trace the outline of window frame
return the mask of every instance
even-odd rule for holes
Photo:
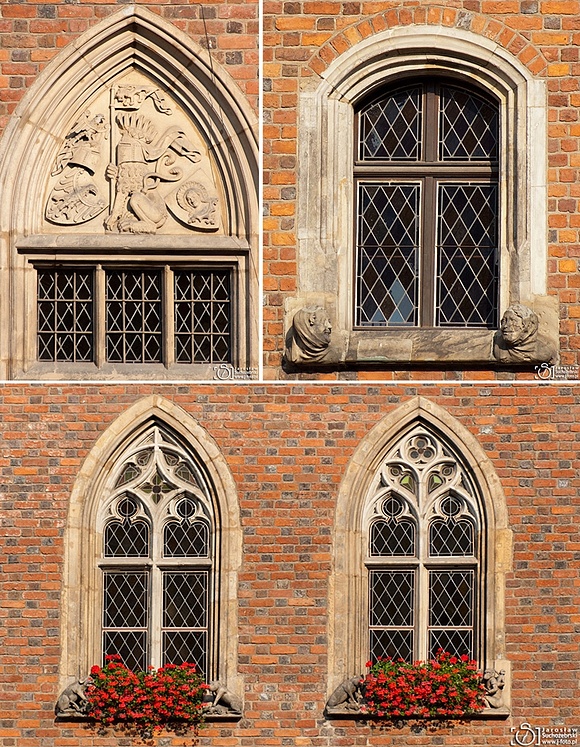
[[[300,93],[298,132],[298,192],[297,223],[299,272],[297,294],[286,303],[285,329],[289,332],[295,312],[303,307],[324,306],[332,324],[332,342],[324,359],[304,362],[308,367],[365,366],[409,366],[442,363],[497,366],[493,353],[494,330],[431,328],[393,329],[357,329],[353,323],[353,248],[355,232],[353,216],[354,111],[370,93],[397,84],[403,77],[440,76],[482,90],[500,102],[500,114],[504,129],[501,135],[500,259],[498,319],[511,304],[522,303],[533,309],[542,320],[543,329],[551,338],[558,327],[558,307],[547,291],[547,166],[545,157],[547,137],[546,81],[536,79],[517,59],[490,40],[464,29],[417,25],[410,27],[394,27],[365,38],[335,58],[320,75],[320,83]]]
[[[354,147],[353,182],[355,193],[353,200],[354,214],[354,276],[353,280],[354,298],[353,330],[416,328],[459,329],[472,328],[497,329],[498,320],[499,277],[495,277],[493,318],[486,324],[443,324],[438,322],[437,288],[439,280],[437,237],[440,218],[438,187],[447,184],[452,185],[460,179],[460,183],[496,185],[499,209],[500,185],[500,162],[502,125],[500,115],[500,103],[479,87],[465,81],[459,82],[446,76],[434,74],[420,77],[403,76],[403,80],[397,79],[394,85],[376,88],[361,100],[354,109]],[[418,255],[416,280],[417,296],[414,307],[416,314],[416,323],[396,325],[363,323],[357,318],[360,313],[359,287],[361,279],[358,269],[359,253],[363,246],[359,242],[359,225],[362,217],[359,186],[366,184],[419,185],[419,205],[417,210],[418,238],[416,250]],[[442,160],[439,155],[440,137],[440,111],[438,104],[443,87],[451,87],[465,92],[496,108],[498,116],[497,149],[497,160],[475,159]],[[390,94],[406,91],[418,87],[421,101],[420,154],[417,159],[366,159],[362,155],[361,113],[374,103],[378,103]],[[499,234],[500,214],[496,218],[496,256],[501,242]]]

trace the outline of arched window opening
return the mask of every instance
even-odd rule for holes
[[[402,87],[382,91],[362,103],[355,118],[357,146],[354,169],[356,228],[355,272],[356,276],[355,327],[467,327],[496,328],[498,319],[499,279],[499,206],[500,104],[481,92],[445,79],[411,81]]]
[[[211,670],[210,662],[217,611],[214,607],[216,537],[215,516],[209,484],[196,460],[170,433],[155,425],[124,451],[113,471],[113,487],[101,505],[98,520],[103,540],[97,563],[102,588],[101,658],[117,653],[130,669],[143,670],[168,664],[194,663],[207,680]]]

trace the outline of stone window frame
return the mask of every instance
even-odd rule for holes
[[[442,408],[424,397],[415,397],[397,408],[373,427],[360,443],[349,462],[338,492],[333,539],[332,569],[329,586],[329,652],[327,694],[331,694],[340,682],[365,672],[369,642],[369,574],[367,528],[369,507],[376,496],[376,482],[387,455],[404,436],[418,426],[431,433],[455,455],[477,489],[482,527],[481,534],[479,592],[482,596],[478,621],[480,641],[479,650],[486,658],[478,663],[483,668],[507,673],[502,707],[486,709],[483,715],[503,717],[509,712],[511,695],[510,682],[511,665],[506,655],[505,638],[505,592],[506,574],[512,570],[513,559],[512,538],[504,493],[491,461],[475,437],[460,423]],[[423,614],[424,599],[417,601]]]
[[[169,366],[158,364],[88,365],[70,363],[48,364],[36,360],[36,262],[58,266],[68,263],[117,261],[121,251],[125,265],[142,264],[145,256],[158,264],[176,263],[192,266],[231,266],[235,287],[235,323],[232,366],[257,376],[259,368],[259,267],[258,194],[259,172],[257,119],[236,82],[225,69],[187,35],[155,13],[136,5],[128,5],[91,28],[62,50],[42,71],[12,115],[0,144],[0,181],[3,197],[0,209],[0,318],[11,322],[2,325],[0,336],[0,380],[31,379],[214,379],[213,365],[200,364]],[[43,219],[46,185],[64,136],[87,101],[112,80],[134,68],[164,90],[168,90],[184,110],[192,114],[201,135],[210,146],[223,197],[224,234],[178,235],[85,234],[67,229],[47,234]]]
[[[242,695],[243,683],[238,671],[238,635],[237,578],[242,558],[242,537],[236,488],[231,471],[213,438],[187,413],[178,406],[157,395],[153,395],[137,402],[116,419],[99,438],[85,459],[72,490],[65,542],[65,563],[62,608],[62,648],[59,678],[59,693],[73,681],[82,680],[89,674],[92,665],[100,663],[101,646],[102,570],[108,563],[103,563],[103,508],[114,492],[114,483],[124,456],[129,448],[155,427],[168,434],[197,464],[205,479],[212,505],[215,550],[212,563],[213,591],[210,601],[211,628],[209,658],[209,679],[226,682],[229,691]],[[159,524],[154,530],[163,533],[163,524]],[[152,664],[159,666],[155,656]],[[152,605],[161,603],[152,599]]]
[[[498,319],[510,305],[521,303],[531,307],[538,315],[543,331],[558,329],[558,305],[547,294],[547,98],[545,80],[535,79],[522,63],[493,41],[462,29],[419,25],[386,30],[363,40],[336,58],[321,75],[322,81],[301,92],[299,102],[298,147],[298,294],[286,302],[286,330],[290,330],[295,312],[303,308],[324,307],[332,325],[331,344],[324,356],[304,358],[304,364],[310,366],[418,364],[451,362],[459,364],[496,364],[492,352],[494,331],[483,329],[355,329],[353,273],[354,234],[353,182],[355,106],[375,88],[383,88],[403,77],[439,75],[483,90],[499,101],[502,122],[500,168],[500,293]]]

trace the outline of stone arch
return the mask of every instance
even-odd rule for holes
[[[499,102],[502,125],[501,135],[499,224],[500,228],[499,317],[514,302],[530,306],[543,321],[543,333],[554,339],[558,328],[558,309],[547,293],[547,115],[546,82],[540,77],[546,65],[543,55],[516,33],[472,13],[433,6],[386,11],[334,35],[309,63],[313,74],[300,96],[298,134],[298,231],[301,238],[298,249],[299,279],[297,297],[288,301],[287,328],[296,309],[309,305],[325,306],[332,322],[332,349],[326,359],[352,363],[417,363],[452,360],[493,364],[493,330],[469,333],[455,330],[439,344],[432,345],[432,330],[415,329],[366,332],[354,324],[353,238],[355,234],[353,162],[355,109],[364,96],[403,77],[441,75],[487,91]]]
[[[98,602],[95,593],[95,559],[100,539],[96,530],[96,519],[103,496],[109,491],[114,468],[123,452],[152,426],[157,426],[170,435],[195,458],[209,486],[214,509],[219,550],[216,562],[219,566],[217,588],[219,599],[219,620],[217,634],[219,649],[219,675],[233,691],[243,692],[237,673],[237,577],[242,551],[240,516],[235,483],[229,466],[213,438],[195,419],[178,406],[156,394],[137,402],[118,417],[97,440],[81,467],[71,494],[65,544],[65,564],[62,603],[62,651],[60,677],[61,691],[73,679],[84,678],[94,663],[98,644],[94,627]]]
[[[75,240],[55,234],[48,243],[43,235],[46,183],[64,138],[90,99],[129,71],[136,70],[172,98],[192,118],[208,150],[223,193],[223,236],[210,236],[216,245],[211,251],[247,253],[240,270],[249,289],[243,293],[245,305],[252,306],[257,292],[257,215],[258,159],[257,120],[243,93],[227,71],[187,35],[155,13],[136,5],[128,5],[88,30],[62,50],[43,70],[17,107],[8,124],[0,146],[0,186],[3,196],[0,212],[0,318],[13,320],[11,325],[5,324],[0,339],[0,377],[7,378],[23,375],[33,358],[34,343],[29,332],[29,319],[34,316],[34,294],[31,289],[31,268],[23,254],[32,244],[34,253],[41,247],[55,255],[63,245],[74,247]],[[257,337],[257,323],[252,321],[251,337]],[[245,356],[247,345],[244,341],[241,345]]]
[[[359,673],[367,658],[365,605],[366,585],[364,561],[365,545],[363,526],[363,515],[373,483],[388,452],[398,440],[417,425],[421,425],[454,452],[469,472],[478,490],[481,513],[485,523],[485,545],[483,549],[487,612],[484,628],[481,632],[485,640],[485,665],[508,671],[509,663],[505,661],[504,624],[505,606],[504,597],[505,575],[512,567],[512,536],[508,521],[507,505],[501,484],[488,456],[470,431],[442,408],[424,397],[416,397],[400,406],[375,425],[363,439],[350,459],[338,492],[333,541],[333,571],[330,587],[329,693],[343,679]]]

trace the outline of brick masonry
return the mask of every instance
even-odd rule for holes
[[[235,478],[241,510],[244,557],[239,579],[239,667],[246,686],[244,719],[236,725],[208,725],[198,744],[225,747],[303,745],[322,747],[393,745],[508,745],[511,727],[528,720],[537,726],[580,725],[580,619],[578,514],[580,503],[580,389],[550,384],[456,385],[280,384],[265,385],[6,385],[0,388],[0,462],[2,510],[0,664],[1,696],[0,743],[3,747],[65,747],[127,744],[120,736],[101,737],[83,727],[54,723],[61,636],[59,620],[63,571],[63,542],[71,491],[80,467],[96,440],[119,415],[141,398],[156,393],[185,409],[214,437]],[[475,721],[427,734],[406,728],[381,729],[346,721],[325,722],[322,715],[327,677],[327,612],[335,501],[346,467],[361,439],[386,415],[419,393],[444,408],[477,438],[493,464],[505,492],[514,543],[514,566],[506,581],[506,643],[513,670],[513,715],[506,721]],[[158,745],[185,743],[170,737]]]
[[[548,293],[559,298],[561,363],[576,366],[580,360],[579,294],[580,220],[578,213],[580,152],[580,125],[578,107],[580,100],[580,2],[573,0],[453,0],[440,3],[417,0],[392,0],[388,2],[340,2],[336,0],[292,2],[264,0],[264,197],[267,209],[264,226],[265,362],[269,377],[285,376],[279,371],[283,348],[283,315],[285,299],[296,294],[296,253],[297,135],[296,106],[300,89],[314,80],[344,51],[371,35],[392,27],[428,24],[468,30],[491,39],[514,55],[536,76],[547,80],[549,113],[548,174],[548,256]],[[393,371],[332,373],[319,378],[430,379],[433,373],[410,370],[402,373]],[[468,380],[478,376],[480,372],[463,369],[451,375]],[[488,372],[483,377],[504,375]],[[441,379],[450,374],[436,373]]]

